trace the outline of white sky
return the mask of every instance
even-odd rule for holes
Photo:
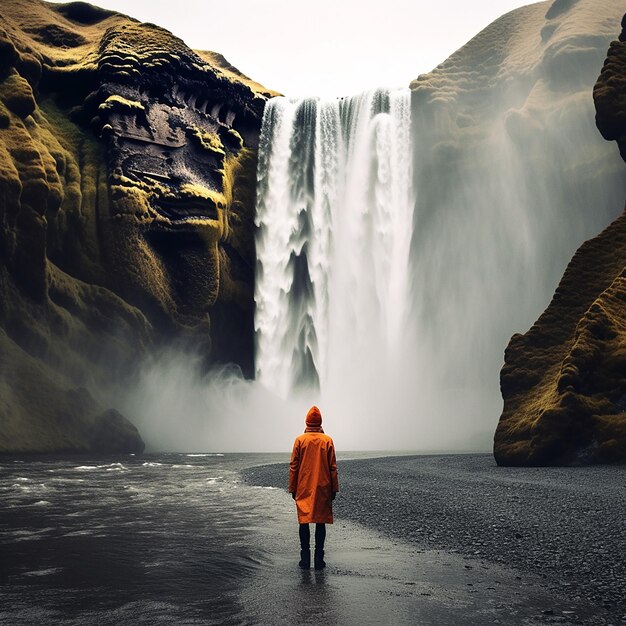
[[[377,86],[392,87],[407,86],[413,78],[434,68],[496,18],[514,8],[530,3],[522,0],[393,0],[262,0],[89,0],[94,4],[119,11],[141,20],[155,23],[168,29],[181,38],[192,48],[213,50],[221,53],[245,74],[268,87],[290,96],[342,96]]]

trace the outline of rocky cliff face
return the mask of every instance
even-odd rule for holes
[[[253,360],[253,222],[257,141],[265,99],[272,94],[239,73],[216,53],[194,52],[167,30],[80,2],[52,6],[37,0],[8,0],[0,9],[0,284],[0,451],[47,450],[139,449],[143,445],[137,431],[128,421],[102,404],[103,390],[129,383],[140,360],[163,345],[177,343],[190,346],[207,356],[207,362],[234,361],[250,374]]]
[[[527,333],[514,335],[506,351],[501,380],[504,408],[495,436],[494,451],[497,462],[502,465],[536,465],[626,461],[626,212],[600,234],[583,244],[572,259],[549,306]],[[605,63],[594,89],[597,125],[605,139],[617,140],[622,156],[626,159],[626,15],[619,40],[611,43]]]
[[[617,35],[624,8],[620,0],[554,0],[521,7],[499,18],[431,72],[413,81],[413,122],[416,204],[412,251],[416,349],[421,368],[414,377],[420,384],[419,405],[424,407],[424,429],[431,427],[437,414],[442,446],[457,432],[458,447],[487,449],[493,442],[493,435],[503,404],[498,382],[505,348],[514,332],[526,332],[547,306],[567,266],[581,243],[603,231],[623,211],[626,170],[615,145],[604,140],[596,128],[592,92],[610,43]]]

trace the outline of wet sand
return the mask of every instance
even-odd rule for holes
[[[322,617],[331,623],[514,624],[539,623],[598,624],[626,624],[626,608],[624,604],[626,541],[624,467],[506,469],[496,467],[490,455],[397,457],[339,462],[341,490],[335,505],[336,524],[329,528],[327,543],[328,569],[322,573],[297,571],[297,538],[293,506],[284,490],[274,491],[277,509],[283,511],[284,521],[266,532],[271,564],[261,580],[254,576],[242,594],[242,601],[251,611],[258,610],[260,622],[287,623],[286,619],[306,624]],[[280,464],[247,469],[243,475],[250,484],[285,488],[287,465]],[[274,590],[276,604],[254,609],[267,584]]]
[[[466,559],[459,555],[437,550],[423,550],[412,544],[396,540],[374,530],[348,521],[335,523],[327,532],[327,569],[300,571],[297,565],[299,548],[292,510],[280,520],[276,518],[265,534],[263,546],[267,559],[243,586],[238,598],[240,606],[245,607],[246,623],[288,625],[295,624],[366,625],[397,624],[444,625],[535,624],[558,623],[596,623],[586,605],[563,598],[556,600],[543,588],[540,580],[531,576],[521,580],[515,571],[496,565]],[[277,494],[277,507],[285,504],[283,494]]]
[[[339,461],[341,491],[335,505],[336,523],[328,529],[326,571],[298,569],[299,547],[294,503],[286,492],[287,455],[158,454],[133,457],[2,460],[0,470],[0,624],[98,624],[102,626],[155,623],[236,625],[253,624],[420,624],[424,625],[491,624],[619,624],[624,552],[624,509],[623,468],[586,468],[582,470],[499,470],[487,456],[388,458]]]

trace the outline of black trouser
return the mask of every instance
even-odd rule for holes
[[[299,524],[299,535],[302,550],[310,550],[310,531],[309,524]],[[325,524],[321,523],[317,523],[315,529],[315,548],[318,550],[323,550],[326,534]]]

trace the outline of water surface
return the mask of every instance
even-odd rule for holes
[[[0,462],[0,581],[3,600],[0,610],[0,622],[15,624],[62,620],[82,624],[164,620],[168,622],[238,623],[237,587],[263,563],[264,553],[255,536],[267,522],[270,503],[264,495],[272,489],[255,489],[241,484],[237,471],[251,465],[285,459],[285,455],[251,455],[163,454],[132,457],[49,459],[5,459]]]

